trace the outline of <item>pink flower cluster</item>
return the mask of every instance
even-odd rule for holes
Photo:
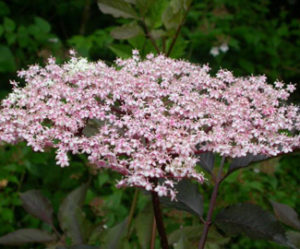
[[[26,81],[25,87],[18,87],[18,83],[12,82],[15,87],[8,97],[2,101],[0,113],[0,142],[14,143],[23,139],[36,151],[42,151],[48,146],[56,148],[57,163],[62,166],[69,166],[68,153],[76,154],[81,153],[87,154],[90,162],[101,168],[110,168],[123,174],[123,178],[119,181],[118,186],[136,186],[158,192],[159,196],[169,195],[175,197],[173,186],[177,179],[192,178],[202,183],[204,176],[195,168],[198,153],[211,151],[227,157],[240,157],[249,154],[262,154],[274,156],[280,153],[287,153],[300,146],[299,133],[300,127],[299,108],[285,103],[290,93],[295,90],[294,84],[285,86],[282,82],[276,82],[274,87],[266,83],[265,76],[241,78],[233,76],[230,71],[220,70],[213,78],[209,73],[209,67],[195,65],[185,61],[167,58],[161,55],[155,57],[151,54],[143,61],[136,50],[131,58],[124,60],[118,59],[115,66],[110,67],[101,61],[94,63],[74,56],[66,63],[58,66],[52,57],[45,67],[31,66],[27,71],[21,71],[17,74]],[[158,182],[159,177],[166,180],[162,183]],[[94,127],[90,133],[92,123]]]

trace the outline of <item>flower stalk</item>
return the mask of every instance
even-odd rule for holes
[[[163,221],[162,212],[161,212],[159,196],[158,196],[157,192],[153,191],[152,192],[152,201],[155,218],[155,221],[157,226],[157,230],[159,234],[160,238],[160,242],[161,246],[162,249],[168,249],[168,242],[166,233]]]
[[[127,238],[129,238],[130,228],[133,218],[135,210],[136,210],[137,201],[139,193],[139,189],[136,188],[134,194],[133,200],[131,206],[128,220],[127,229]]]
[[[204,249],[209,229],[212,223],[212,218],[213,212],[215,205],[217,197],[219,186],[222,180],[222,174],[225,161],[225,157],[222,157],[222,158],[219,169],[218,175],[216,179],[215,185],[211,197],[209,208],[207,215],[207,217],[204,223],[204,226],[199,245],[198,249]]]

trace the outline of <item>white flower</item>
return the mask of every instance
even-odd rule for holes
[[[227,43],[223,43],[219,48],[222,52],[226,53],[229,49],[229,48]]]
[[[212,47],[210,51],[210,54],[215,57],[218,55],[219,55],[219,48],[217,47]]]
[[[276,81],[275,83],[275,87],[278,88],[283,88],[284,84],[282,82]]]
[[[291,84],[288,84],[287,87],[287,91],[292,92],[294,92],[296,89],[295,85]]]
[[[53,38],[49,38],[48,41],[52,43],[58,43],[59,42],[58,38],[54,37]]]

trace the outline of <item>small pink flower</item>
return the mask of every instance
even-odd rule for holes
[[[286,91],[293,92],[297,89],[296,88],[295,85],[291,84],[288,84],[286,89],[288,90]]]

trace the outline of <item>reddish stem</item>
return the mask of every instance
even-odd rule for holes
[[[161,248],[164,249],[168,249],[168,242],[166,233],[163,221],[162,214],[160,207],[160,203],[159,198],[157,192],[153,191],[152,192],[152,201],[155,218],[158,234],[159,232]]]
[[[207,217],[204,223],[204,227],[203,230],[199,244],[199,249],[204,249],[209,229],[212,222],[212,218],[213,212],[215,205],[218,192],[218,189],[222,179],[222,174],[223,168],[225,161],[225,157],[223,157],[221,162],[218,174],[211,198],[208,212]]]

